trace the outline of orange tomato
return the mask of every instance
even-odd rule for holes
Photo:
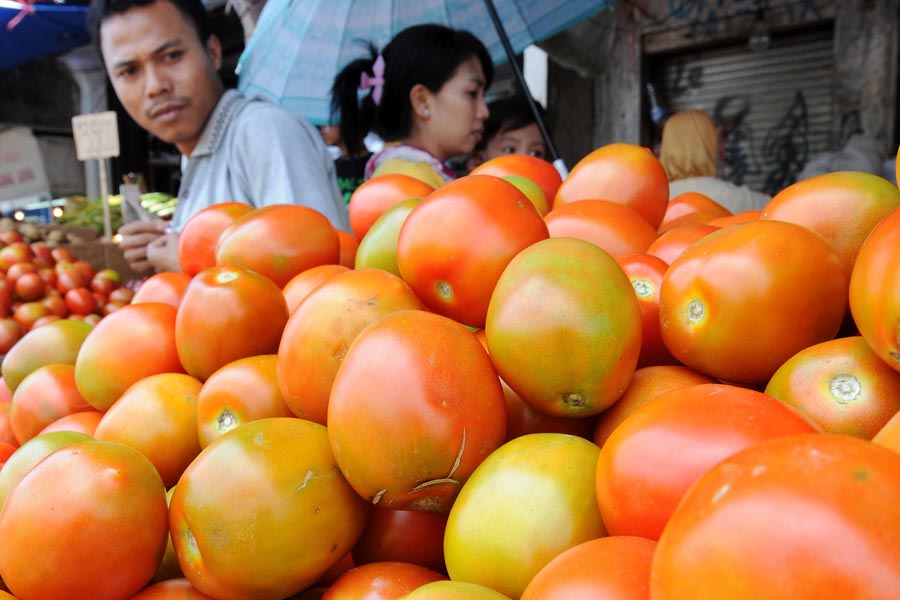
[[[32,438],[48,425],[62,417],[91,409],[76,387],[75,367],[67,364],[54,364],[40,367],[26,377],[17,388],[13,395],[9,415],[10,423],[19,445]]]
[[[495,157],[479,165],[470,174],[492,175],[496,177],[517,176],[525,178],[537,184],[543,193],[547,203],[552,202],[562,182],[560,174],[551,163],[541,158],[519,154],[508,154]]]
[[[775,195],[764,207],[759,218],[792,222],[817,232],[830,242],[843,262],[849,277],[861,246],[872,229],[886,216],[900,205],[900,190],[884,178],[864,172],[835,172],[816,176],[794,183]]]
[[[444,538],[445,561],[451,579],[480,584],[513,598],[519,598],[530,581],[551,560],[567,549],[606,534],[593,491],[591,475],[595,471],[599,449],[589,441],[569,435],[548,433],[527,435],[508,442],[494,452],[477,468],[463,488],[450,511]]]
[[[488,587],[473,583],[454,581],[436,581],[424,585],[404,596],[402,600],[510,600],[510,598]]]
[[[633,254],[617,257],[616,260],[629,279],[638,301],[640,309],[642,338],[637,368],[653,365],[674,364],[678,362],[663,343],[660,331],[659,316],[659,289],[668,265],[662,258],[648,254]]]
[[[877,356],[860,336],[853,336],[823,342],[801,350],[779,367],[767,384],[765,393],[793,406],[818,424],[824,431],[871,439],[900,408],[900,374],[892,369]]]
[[[102,412],[93,409],[91,410],[66,415],[52,422],[42,429],[39,434],[62,431],[71,432],[78,432],[93,436],[103,414]]]
[[[704,474],[688,491],[659,540],[651,569],[651,597],[660,600],[722,600],[746,600],[763,597],[772,600],[809,600],[827,598],[892,598],[900,587],[900,489],[900,456],[867,441],[834,434],[814,434],[788,437],[761,442],[727,458]]]
[[[359,244],[359,240],[353,235],[342,230],[337,230],[339,241],[339,264],[351,269],[354,267],[356,254]]]
[[[695,192],[685,192],[669,200],[668,206],[662,222],[657,230],[662,233],[674,227],[685,225],[705,224],[714,219],[732,217],[733,213],[706,195]]]
[[[638,537],[624,536],[611,536],[585,542],[562,553],[540,570],[522,594],[521,600],[593,600],[603,598],[626,600],[645,600],[649,598],[650,573],[652,558],[656,545],[654,541]]]
[[[446,573],[443,551],[443,540],[448,514],[415,510],[396,510],[374,506],[370,508],[368,521],[364,530],[352,551],[352,558],[357,565],[379,562],[401,562],[419,565],[441,573]]]
[[[621,398],[609,408],[598,415],[593,441],[602,448],[608,438],[619,424],[639,408],[657,396],[674,389],[706,383],[714,383],[713,379],[682,365],[660,365],[638,368],[635,372],[630,384]]]
[[[380,175],[367,180],[356,189],[351,196],[348,206],[349,219],[352,230],[359,240],[363,239],[371,226],[384,212],[397,203],[413,198],[424,198],[434,191],[434,188],[420,180],[405,174],[394,173]]]
[[[364,528],[367,506],[353,491],[338,471],[324,426],[296,418],[272,418],[250,422],[222,436],[205,448],[184,472],[172,495],[169,518],[172,540],[184,576],[201,592],[222,600],[253,598],[278,600],[287,597],[312,585],[350,550]]]
[[[185,273],[175,272],[161,272],[153,275],[142,283],[135,294],[131,302],[135,304],[143,302],[156,302],[170,304],[177,309],[191,280],[191,276]]]
[[[165,490],[155,468],[141,453],[121,444],[82,440],[50,454],[29,471],[10,492],[4,501],[0,526],[0,571],[6,584],[14,595],[21,598],[57,598],[107,600],[131,597],[147,584],[162,558],[168,529]]]
[[[895,370],[900,371],[900,334],[897,327],[900,322],[900,227],[900,209],[896,209],[874,228],[862,246],[856,260],[850,280],[849,295],[850,310],[859,332],[876,354]]]
[[[11,406],[11,401],[0,401],[0,442],[7,443],[16,446],[20,445],[15,436],[9,417],[9,413]]]
[[[380,562],[360,566],[349,570],[333,583],[323,596],[321,600],[393,600],[399,598],[428,583],[448,579],[444,575],[422,566],[399,562]]]
[[[215,266],[216,262],[215,252],[218,239],[222,232],[239,217],[253,210],[253,205],[237,202],[224,202],[207,207],[198,212],[187,221],[179,234],[178,247],[178,254],[180,266],[185,273],[192,276],[207,268]]]
[[[544,217],[551,237],[570,237],[590,242],[600,247],[614,257],[645,252],[657,237],[657,232],[644,218],[631,208],[614,202],[603,200],[581,200],[567,203],[555,208]]]
[[[123,307],[110,314],[94,327],[85,339],[75,362],[75,378],[78,390],[89,404],[98,410],[105,411],[134,383],[145,377],[159,373],[184,373],[176,348],[176,309],[170,305],[158,303],[143,303]]]
[[[244,423],[270,417],[289,417],[293,415],[285,403],[278,385],[276,372],[278,356],[270,354],[242,358],[228,364],[216,371],[204,382],[197,398],[197,419],[200,446],[204,448],[229,431]]]
[[[723,228],[733,225],[749,222],[757,220],[761,214],[762,210],[748,210],[729,216],[721,217],[713,219],[707,222],[707,224]]]
[[[602,448],[596,470],[596,490],[599,507],[609,533],[613,535],[633,535],[657,540],[680,500],[694,481],[715,464],[738,451],[762,440],[783,436],[818,431],[810,421],[785,404],[754,390],[721,384],[702,384],[675,389],[660,395],[638,408],[613,431]]]
[[[662,165],[650,149],[626,143],[613,143],[596,149],[578,162],[561,185],[553,201],[553,209],[565,203],[592,198],[604,199],[623,204],[637,211],[656,230],[661,224],[669,203],[669,189],[668,178]]]
[[[192,586],[188,580],[184,578],[177,578],[159,582],[153,585],[149,586],[131,598],[131,600],[216,600],[211,597],[201,592]]]
[[[41,434],[30,439],[17,449],[6,459],[0,472],[0,507],[4,503],[8,494],[31,469],[54,451],[80,441],[89,441],[93,439],[90,435],[74,432],[57,432],[46,434]]]
[[[716,226],[708,224],[694,224],[673,227],[660,234],[656,240],[646,249],[646,254],[659,258],[669,265],[691,245],[709,234],[719,230]]]
[[[505,411],[499,380],[478,340],[465,327],[445,317],[417,310],[403,310],[389,313],[359,333],[337,371],[328,404],[328,433],[338,466],[358,494],[374,504],[390,508],[444,511],[450,507],[464,482],[481,461],[504,441]]]
[[[337,264],[340,258],[340,242],[337,232],[326,217],[321,213],[309,207],[290,204],[278,204],[256,209],[239,217],[220,234],[216,248],[216,264],[242,267],[269,278],[281,289],[293,277],[306,269],[323,264]]]
[[[544,414],[572,418],[597,414],[615,402],[624,392],[634,372],[640,350],[641,336],[640,308],[630,282],[613,258],[596,246],[585,241],[567,238],[553,238],[533,244],[513,259],[499,280],[488,310],[485,332],[491,360],[503,380],[532,407]]]
[[[513,185],[501,179],[485,175],[471,175],[450,182],[431,194],[411,211],[402,225],[398,239],[397,256],[400,273],[416,294],[429,309],[473,327],[482,327],[494,287],[505,267],[518,252],[532,244],[548,237],[547,227],[529,200]]]
[[[322,265],[305,270],[294,277],[284,286],[283,292],[290,314],[292,314],[306,296],[322,283],[326,281],[335,275],[348,271],[348,267],[336,264],[330,264],[328,265]]]
[[[847,297],[847,278],[840,258],[821,236],[796,224],[768,220],[751,222],[717,231],[694,243],[669,266],[660,288],[660,321],[663,340],[674,356],[687,366],[721,380],[735,383],[758,384],[766,382],[783,362],[803,348],[832,338],[837,332],[846,311]]]
[[[335,275],[312,291],[291,316],[284,330],[278,350],[278,381],[285,403],[296,416],[325,425],[333,381],[349,347],[360,332],[368,325],[397,310],[416,310],[425,308],[406,283],[397,276],[378,269],[361,269]]]
[[[900,412],[898,412],[872,437],[872,442],[892,450],[896,452],[900,453]]]
[[[133,384],[106,412],[95,430],[95,439],[122,443],[140,451],[153,463],[167,488],[175,484],[184,470],[201,450],[198,438],[197,411],[197,399],[202,384],[192,377],[179,373],[164,373],[147,377]]]
[[[281,290],[269,279],[258,273],[238,266],[226,265],[207,269],[194,276],[179,306],[174,330],[177,353],[187,373],[202,381],[227,364],[243,357],[275,353],[288,317],[287,305]]]

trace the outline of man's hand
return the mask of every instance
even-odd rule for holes
[[[182,271],[178,255],[179,234],[175,233],[169,233],[156,238],[147,247],[147,255],[148,261],[157,273],[164,272],[178,272]]]
[[[125,259],[136,273],[148,273],[153,267],[149,261],[147,251],[148,244],[164,235],[168,224],[163,220],[145,221],[135,221],[122,226],[117,232],[123,236],[120,245]]]

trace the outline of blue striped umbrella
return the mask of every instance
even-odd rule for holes
[[[472,32],[485,44],[495,64],[503,63],[529,45],[553,35],[607,7],[613,0],[435,0],[268,0],[249,42],[238,63],[239,89],[248,95],[267,98],[319,125],[328,123],[330,118],[330,91],[335,75],[349,62],[369,55],[364,41],[371,41],[378,48],[384,47],[396,33],[409,26],[424,23],[436,23]],[[504,48],[504,35],[510,47]]]

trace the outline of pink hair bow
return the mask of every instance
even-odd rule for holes
[[[372,76],[365,72],[361,73],[359,89],[361,90],[372,89],[372,98],[376,105],[379,105],[382,97],[385,80],[384,81],[385,62],[383,57],[380,53],[374,61],[372,69]]]
[[[32,15],[36,12],[32,4],[33,0],[23,0],[19,2],[21,7],[19,12],[9,21],[7,22],[6,27],[7,31],[11,31],[24,19],[26,15]]]

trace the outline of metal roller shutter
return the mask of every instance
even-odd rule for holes
[[[702,109],[712,116],[722,136],[721,176],[737,183],[746,183],[753,189],[773,194],[793,182],[809,158],[819,152],[830,149],[832,137],[833,74],[834,70],[833,34],[830,29],[773,39],[770,48],[762,52],[751,52],[745,43],[737,46],[684,53],[656,58],[651,68],[661,84],[669,112],[685,109]]]

